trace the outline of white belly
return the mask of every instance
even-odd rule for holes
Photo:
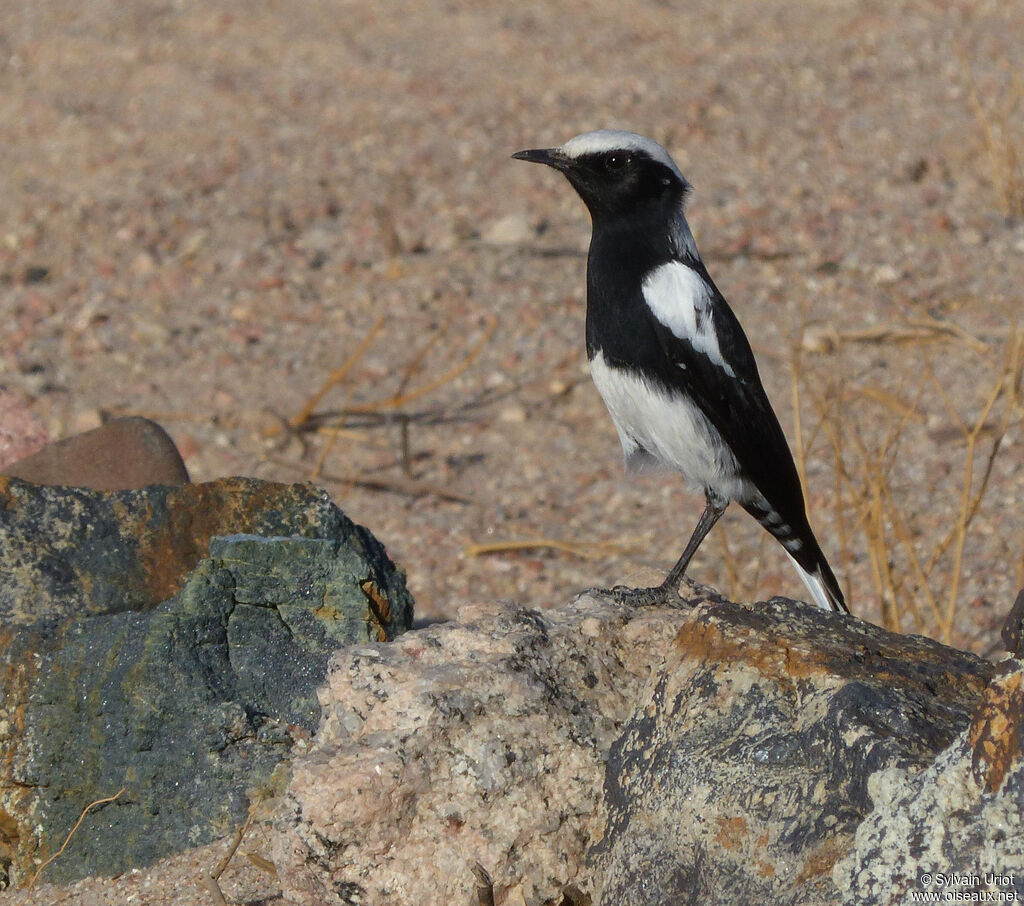
[[[609,366],[599,351],[590,362],[592,378],[610,414],[619,436],[628,471],[637,471],[654,462],[680,473],[697,490],[711,489],[730,499],[745,499],[746,485],[739,476],[738,464],[716,430],[695,404],[684,398],[670,395],[634,373]]]

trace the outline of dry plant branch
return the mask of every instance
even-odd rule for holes
[[[290,425],[294,428],[298,428],[306,423],[321,400],[333,387],[345,380],[350,371],[363,357],[377,334],[383,326],[386,320],[385,315],[380,315],[345,362],[331,373],[328,378],[317,392],[313,394],[303,407],[290,421]]]
[[[994,100],[982,101],[973,69],[966,49],[961,46],[958,51],[966,84],[968,104],[979,128],[984,151],[989,163],[990,171],[988,175],[999,196],[1002,212],[1009,217],[1024,216],[1024,178],[1017,150],[1024,136],[1015,135],[1010,123],[1018,114],[1024,98],[1024,80],[1019,73],[1013,73],[1012,80],[1002,89]]]
[[[481,336],[463,359],[443,374],[421,386],[410,391],[398,392],[383,400],[357,405],[346,410],[346,414],[354,414],[379,411],[386,409],[397,409],[408,404],[454,380],[467,370],[477,359],[498,326],[497,317],[491,317],[488,325]]]
[[[470,496],[439,485],[412,479],[392,477],[372,476],[365,473],[353,475],[336,475],[321,472],[318,477],[323,481],[345,486],[363,487],[370,490],[388,492],[414,498],[433,496],[443,500],[464,504],[473,504],[477,501]],[[292,469],[299,473],[304,473],[307,469],[303,463],[276,456],[266,456],[267,461]]]
[[[978,443],[988,426],[988,418],[996,401],[1003,392],[1008,394],[1007,408],[1000,426],[994,429],[993,444],[986,460],[979,489],[974,495],[965,497],[963,487],[961,491],[962,506],[958,520],[936,545],[925,568],[925,572],[930,572],[945,554],[949,547],[959,536],[961,522],[969,527],[980,507],[997,454],[1019,400],[1019,371],[1022,365],[1021,347],[1024,337],[1013,335],[1007,347],[1007,357],[998,379],[984,405],[981,413],[970,428],[966,423],[931,369],[930,363],[926,363],[926,371],[938,390],[967,444],[965,467],[973,477],[973,463]],[[965,486],[969,488],[972,478],[967,478]],[[965,499],[970,501],[964,506]]]
[[[1015,392],[1015,377],[1020,360],[1024,337],[1018,335],[1011,338],[1002,370],[982,410],[967,435],[967,447],[958,521],[956,527],[956,546],[953,558],[953,575],[950,585],[945,618],[942,624],[943,641],[951,641],[956,604],[962,574],[964,549],[968,530],[976,515],[986,492],[994,463],[1014,410],[1014,399],[1010,399],[1003,419],[994,439],[983,470],[982,478],[976,491],[972,492],[976,451],[981,433],[992,410],[999,398],[1006,392],[1012,397]]]
[[[390,420],[399,422],[402,432],[402,463],[404,472],[409,473],[409,418],[397,410],[455,380],[473,364],[482,352],[498,325],[498,319],[492,316],[482,334],[466,355],[460,361],[437,377],[411,390],[407,388],[415,374],[421,370],[426,356],[447,331],[450,321],[422,344],[405,365],[397,388],[390,397],[349,407],[350,391],[333,425],[329,427],[327,441],[321,450],[309,480],[314,481],[320,477],[327,458],[337,438],[343,434],[345,420],[352,415],[388,413]],[[329,390],[343,381],[366,352],[383,324],[383,315],[373,325],[346,361],[332,373],[324,384],[289,422],[289,426],[294,430],[307,426],[312,418],[314,410]]]
[[[913,344],[953,339],[965,342],[977,353],[988,351],[989,345],[948,320],[923,317],[903,319],[900,323],[879,325],[863,329],[840,331],[830,324],[821,322],[806,324],[800,332],[800,345],[803,350],[817,354],[837,352],[844,344]]]
[[[469,544],[464,549],[465,556],[480,556],[501,553],[546,549],[553,550],[587,559],[594,559],[608,554],[637,549],[644,542],[640,539],[625,539],[617,541],[571,542],[541,537],[537,538],[521,539]]]
[[[863,477],[868,493],[865,503],[873,556],[878,564],[878,570],[890,609],[888,626],[901,632],[904,613],[909,612],[914,616],[917,628],[922,630],[927,626],[916,597],[908,586],[908,578],[894,568],[893,545],[886,528],[890,527],[899,549],[907,559],[919,581],[919,587],[925,598],[934,620],[938,621],[940,612],[926,572],[921,569],[917,551],[892,492],[889,478],[896,463],[901,457],[901,443],[909,423],[917,420],[916,411],[925,391],[925,380],[921,381],[913,405],[891,423],[878,452],[872,452],[854,425],[853,437],[862,463]]]
[[[835,467],[837,522],[841,536],[849,534],[863,538],[871,574],[883,612],[883,623],[889,628],[904,632],[909,619],[912,631],[928,631],[947,643],[952,641],[958,605],[962,590],[968,537],[981,510],[1003,439],[1020,407],[1020,386],[1024,363],[1024,336],[1014,327],[1009,330],[1003,358],[975,416],[965,417],[926,359],[914,399],[910,402],[882,391],[824,381],[825,393],[811,395],[818,421],[832,449]],[[921,423],[920,406],[924,393],[941,400],[965,445],[952,524],[931,542],[925,541],[916,524],[918,518],[904,506],[892,482],[896,466],[903,456],[908,427]],[[883,422],[872,415],[869,429],[845,403],[860,400],[882,403],[890,417]],[[847,529],[847,512],[855,515],[854,525]],[[882,434],[868,440],[881,426]],[[841,550],[846,550],[849,542],[842,540]],[[974,344],[964,341],[964,345],[974,351]]]
[[[61,846],[57,851],[40,865],[27,885],[29,889],[33,887],[44,869],[64,853],[73,837],[80,827],[88,813],[95,808],[115,801],[126,791],[126,787],[122,787],[116,794],[96,800],[87,804]]]

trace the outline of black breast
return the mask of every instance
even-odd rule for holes
[[[654,319],[642,295],[643,280],[652,270],[674,258],[663,224],[660,229],[624,218],[618,218],[614,224],[595,224],[588,258],[586,335],[588,360],[600,351],[609,365],[643,370],[650,374],[655,374],[668,367],[656,333]]]

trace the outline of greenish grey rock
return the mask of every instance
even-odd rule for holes
[[[180,593],[151,610],[88,614],[5,629],[0,661],[0,737],[5,755],[0,778],[0,859],[15,884],[24,882],[56,850],[87,804],[124,790],[119,799],[90,811],[64,853],[44,870],[43,879],[64,883],[88,875],[114,875],[223,836],[244,819],[253,794],[267,787],[295,742],[316,731],[320,714],[317,696],[331,654],[345,644],[391,639],[411,626],[413,605],[399,574],[370,534],[360,529],[348,538],[267,538],[245,535],[216,538]]]
[[[378,540],[344,514],[324,490],[308,484],[284,484],[239,477],[175,487],[152,486],[137,490],[107,492],[39,485],[0,476],[0,625],[29,624],[47,618],[153,608],[179,592],[192,570],[209,552],[210,538],[235,534],[333,539],[348,543],[375,563],[388,560]],[[398,590],[391,578],[386,578],[391,592]]]

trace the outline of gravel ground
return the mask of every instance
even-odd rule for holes
[[[665,143],[696,188],[689,218],[712,274],[746,327],[788,436],[802,435],[812,520],[857,614],[985,652],[1024,578],[1024,409],[1004,393],[984,411],[1002,370],[1024,287],[1024,191],[1004,152],[1024,138],[1024,5],[1001,2],[783,3],[484,2],[255,4],[49,0],[0,8],[0,128],[5,156],[0,178],[0,383],[54,438],[93,426],[108,412],[149,414],[171,431],[197,481],[231,473],[320,482],[404,564],[421,618],[443,618],[468,599],[510,598],[550,607],[588,585],[655,580],[673,563],[703,504],[673,476],[623,477],[616,436],[586,373],[582,333],[587,213],[558,176],[508,159],[513,150],[555,144],[592,127],[631,128]],[[728,514],[690,567],[694,576],[740,599],[803,592],[782,552],[740,511]],[[913,544],[923,567],[959,517],[968,445],[958,420],[985,422],[976,442],[975,488],[994,438],[1006,430],[964,544],[950,543],[922,581],[898,538]],[[283,430],[336,368],[349,371],[316,405],[318,432]],[[539,540],[575,545],[476,555],[472,545]],[[122,879],[138,903],[195,903],[184,893],[144,895],[137,879]],[[8,896],[10,902],[110,903],[98,891],[55,896],[45,900]],[[885,527],[887,555],[873,558],[865,529]],[[865,477],[865,458],[883,463],[887,493]],[[878,577],[891,570],[896,596],[879,594]],[[958,583],[953,617],[944,618],[952,583]],[[245,902],[276,903],[257,890]]]

